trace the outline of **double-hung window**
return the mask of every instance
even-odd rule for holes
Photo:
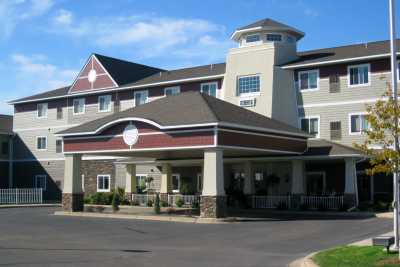
[[[41,104],[37,104],[37,118],[47,118],[48,108],[48,104],[46,103],[39,103]]]
[[[178,86],[174,87],[169,87],[164,89],[164,95],[167,96],[176,95],[180,93],[180,87]]]
[[[59,140],[56,140],[56,153],[63,153],[63,141],[61,139],[57,139]]]
[[[98,175],[97,178],[97,192],[110,192],[110,175]]]
[[[301,91],[310,90],[318,90],[319,74],[319,70],[309,70],[305,71],[300,71],[298,74],[298,80],[299,88]]]
[[[319,137],[319,117],[308,117],[306,118],[301,118],[300,123],[300,127],[302,131],[306,132],[315,137]]]
[[[37,137],[37,150],[46,150],[47,148],[47,137],[41,136],[39,137]]]
[[[237,93],[239,96],[246,95],[259,94],[260,90],[260,76],[258,75],[251,75],[253,76],[248,76],[238,77],[237,86]]]
[[[138,106],[144,104],[148,102],[148,91],[146,90],[144,91],[135,91],[134,94],[135,106]]]
[[[348,66],[348,84],[350,87],[353,86],[358,86],[369,85],[369,81],[370,81],[369,77],[370,69],[370,64],[364,64],[360,65]]]
[[[73,102],[73,115],[85,114],[85,98],[80,98],[78,99],[74,99]]]
[[[209,95],[215,97],[217,96],[217,82],[212,82],[208,83],[202,83],[201,86],[201,92]]]
[[[111,110],[111,95],[103,95],[98,97],[98,111],[101,112],[110,112]]]
[[[351,114],[349,115],[350,119],[350,134],[360,134],[369,129],[369,124],[366,117],[368,115],[364,114]]]

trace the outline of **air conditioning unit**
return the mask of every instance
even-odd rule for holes
[[[244,107],[252,107],[256,106],[256,99],[254,98],[250,98],[248,99],[240,99],[239,102],[239,106]]]

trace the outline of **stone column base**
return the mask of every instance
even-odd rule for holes
[[[354,194],[344,194],[344,204],[348,206],[348,208],[354,207],[356,204],[356,195]]]
[[[74,212],[78,212],[83,211],[84,207],[84,194],[82,193],[63,193],[62,196],[62,206],[64,211]]]
[[[219,218],[226,217],[226,197],[224,196],[201,196],[200,209],[200,213],[201,217],[210,218]]]

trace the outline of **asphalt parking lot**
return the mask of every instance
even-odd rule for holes
[[[320,220],[316,219],[286,220],[275,219],[259,221],[224,224],[200,224],[89,218],[54,216],[54,212],[58,208],[17,208],[13,209],[0,209],[0,266],[171,266],[228,266],[232,267],[263,266],[285,266],[292,261],[314,251],[352,242],[391,231],[391,220],[385,219]]]

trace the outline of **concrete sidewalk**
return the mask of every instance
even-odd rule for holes
[[[0,205],[0,209],[11,208],[26,208],[30,207],[34,208],[39,207],[61,207],[61,204],[13,204],[9,205]]]

